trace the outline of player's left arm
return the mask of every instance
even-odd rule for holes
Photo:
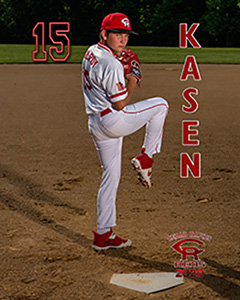
[[[127,82],[126,86],[128,93],[127,97],[125,99],[112,103],[112,107],[117,110],[122,110],[129,102],[132,96],[134,90],[137,83],[137,78],[135,76],[129,75],[127,78]]]
[[[134,89],[137,83],[138,84],[140,88],[140,82],[142,78],[141,65],[140,61],[136,53],[129,49],[124,49],[122,52],[118,53],[117,58],[121,63],[123,65],[124,71],[124,76],[127,81],[126,87],[128,91],[128,94],[126,98],[112,104],[113,108],[117,109],[118,110],[122,110],[129,102],[133,93]]]

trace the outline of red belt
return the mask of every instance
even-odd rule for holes
[[[108,108],[100,112],[100,116],[102,117],[106,115],[107,115],[107,114],[112,112],[110,108]]]

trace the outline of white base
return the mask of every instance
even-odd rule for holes
[[[176,277],[176,273],[172,272],[166,273],[143,273],[121,274],[113,274],[112,279],[111,277],[110,283],[113,284],[130,289],[147,293],[148,294],[158,292],[167,289],[171,288],[184,283],[183,277]]]

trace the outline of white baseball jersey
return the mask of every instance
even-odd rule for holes
[[[124,73],[122,64],[116,58],[116,56],[112,50],[108,47],[100,42],[99,43],[90,47],[87,51],[85,55],[83,60],[82,67],[83,72],[82,77],[83,91],[85,100],[86,114],[95,114],[106,109],[106,108],[111,107],[111,103],[119,101],[125,99],[128,93],[125,84]]]

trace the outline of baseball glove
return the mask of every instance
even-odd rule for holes
[[[117,57],[124,67],[124,75],[126,79],[129,75],[131,75],[137,78],[137,83],[139,86],[140,88],[140,82],[142,78],[141,68],[141,64],[137,55],[137,54],[128,48],[129,49],[124,49],[122,52],[118,53]]]

